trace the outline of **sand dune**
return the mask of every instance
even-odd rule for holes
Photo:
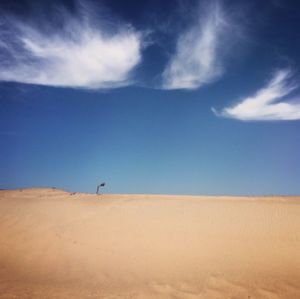
[[[257,298],[277,299],[279,298],[300,299],[300,197],[209,197],[142,195],[112,195],[72,194],[61,190],[49,189],[25,189],[10,191],[0,191],[0,298],[110,298],[139,298],[230,299]]]

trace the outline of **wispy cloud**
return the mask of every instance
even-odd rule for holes
[[[75,16],[64,12],[60,16],[63,20],[61,28],[56,28],[49,26],[42,28],[36,25],[30,25],[13,17],[4,16],[0,25],[0,50],[1,54],[0,69],[0,81],[6,81],[62,87],[89,88],[110,88],[131,84],[131,72],[141,59],[142,35],[127,24],[111,21],[111,26],[107,26],[103,23],[95,22],[89,14],[89,10],[85,10],[83,5],[80,10]]]
[[[221,5],[216,1],[212,1],[201,11],[194,25],[185,32],[180,35],[178,39],[175,53],[171,58],[167,66],[162,75],[163,79],[162,87],[165,89],[196,89],[217,79],[224,73],[224,67],[222,59],[222,50],[224,53],[226,36],[229,30],[229,24],[228,19],[223,10]]]
[[[225,108],[219,114],[214,108],[213,110],[217,115],[247,121],[256,120],[260,121],[277,120],[295,120],[300,119],[300,101],[294,101],[285,98],[298,87],[294,82],[292,76],[294,75],[290,69],[283,69],[275,72],[272,78],[265,87],[257,91],[255,95],[244,99],[239,103],[231,107]]]

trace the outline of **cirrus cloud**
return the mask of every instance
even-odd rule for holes
[[[5,81],[61,87],[87,88],[92,89],[117,87],[131,84],[131,73],[141,60],[142,34],[136,31],[130,26],[126,24],[117,24],[113,30],[108,30],[107,26],[100,23],[91,22],[88,10],[81,13],[85,17],[63,13],[63,27],[49,30],[42,30],[38,25],[30,25],[13,17],[5,17],[0,25],[0,49],[2,58],[0,64],[0,80]]]
[[[162,88],[167,89],[195,89],[214,81],[220,77],[224,71],[222,52],[224,52],[230,25],[228,19],[221,5],[217,1],[213,1],[207,4],[206,8],[200,12],[196,22],[185,32],[180,35],[177,42],[175,54],[171,58],[166,67],[162,75],[163,79]]]
[[[217,115],[240,120],[249,121],[288,120],[300,120],[300,101],[294,101],[285,98],[294,91],[298,87],[292,79],[293,72],[289,69],[282,69],[275,72],[270,80],[265,87],[257,91],[254,96],[243,99],[237,104],[231,107],[225,108],[220,112],[217,112],[213,107],[213,112]]]

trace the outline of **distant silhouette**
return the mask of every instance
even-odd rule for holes
[[[105,186],[105,182],[101,183],[101,184],[97,186],[97,189],[96,194],[99,194],[99,191],[100,187],[104,187]]]

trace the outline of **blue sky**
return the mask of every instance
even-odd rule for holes
[[[32,0],[20,1],[1,1],[0,10],[0,188],[13,188],[35,186],[53,186],[74,191],[94,192],[98,183],[106,181],[105,191],[111,193],[227,194],[300,194],[300,84],[299,80],[300,50],[300,5],[295,1],[155,1],[99,1],[52,1],[48,4]]]

